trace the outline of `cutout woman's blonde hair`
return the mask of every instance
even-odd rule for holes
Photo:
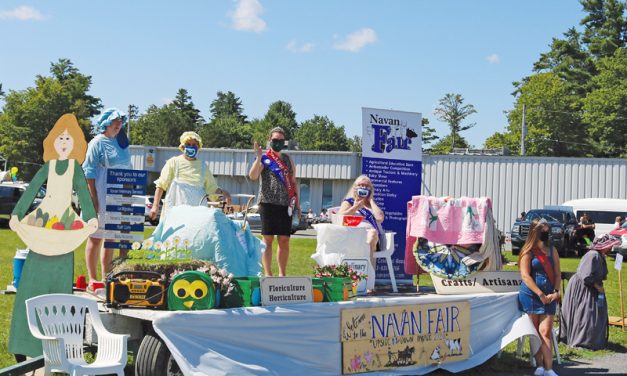
[[[43,158],[44,162],[60,158],[54,147],[54,140],[67,130],[69,135],[72,137],[74,141],[73,148],[68,157],[68,159],[74,159],[81,165],[86,158],[87,144],[83,131],[80,127],[77,119],[74,114],[63,114],[57,121],[46,137],[43,142],[43,150],[44,148]]]

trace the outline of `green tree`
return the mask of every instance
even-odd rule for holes
[[[422,128],[422,147],[423,151],[427,151],[429,150],[425,146],[430,144],[435,141],[439,139],[439,135],[438,137],[435,132],[436,132],[434,128],[429,127],[429,119],[424,117],[423,117],[421,122]]]
[[[78,119],[81,126],[89,139],[91,127],[91,118],[98,114],[102,107],[100,99],[88,94],[92,83],[91,77],[83,74],[67,59],[61,59],[50,66],[51,76],[36,76],[35,86],[22,90],[12,91],[5,96],[5,103],[0,118],[0,154],[10,160],[12,164],[22,163],[20,170],[24,172],[25,178],[30,178],[36,170],[36,164],[41,163],[41,157],[43,153],[43,140],[60,116],[66,113],[74,113]]]
[[[298,128],[298,124],[296,120],[296,113],[294,112],[290,103],[283,101],[275,101],[270,106],[263,120],[269,125],[269,129],[279,126],[285,130],[287,140],[292,139]]]
[[[243,109],[241,99],[235,96],[234,92],[229,91],[225,93],[220,91],[217,94],[217,98],[211,103],[210,108],[212,116],[212,120],[223,118],[232,117],[236,118],[238,122],[242,124],[246,122],[247,118],[243,113]]]
[[[487,138],[484,143],[483,148],[488,149],[496,149],[505,147],[511,150],[511,145],[517,141],[513,140],[509,133],[504,133],[496,132]]]
[[[0,97],[4,97],[5,96],[5,92],[4,92],[2,87],[2,83],[0,83]]]
[[[616,50],[613,56],[600,59],[598,63],[599,74],[592,79],[592,90],[583,101],[583,121],[587,125],[588,141],[592,146],[592,151],[595,156],[612,157],[627,157],[627,49],[621,48]]]
[[[451,153],[452,149],[453,141],[452,142],[453,136],[449,134],[436,143],[430,148],[429,153],[432,154],[447,154]],[[455,148],[472,148],[462,136],[458,135],[455,138]]]
[[[175,98],[172,103],[173,107],[180,112],[189,119],[189,130],[193,130],[197,128],[198,124],[202,123],[204,120],[200,114],[200,110],[197,109],[194,104],[191,97],[186,89],[180,88],[177,93]]]
[[[337,127],[328,117],[324,116],[314,115],[314,118],[304,121],[300,126],[296,133],[295,139],[302,150],[346,151],[349,151],[349,143],[343,126]]]
[[[612,56],[616,49],[626,47],[627,39],[627,20],[625,16],[627,5],[619,0],[581,0],[583,10],[588,14],[581,20],[581,24],[585,29],[583,35],[583,42],[587,44],[589,50],[592,55],[598,58]]]
[[[460,147],[456,142],[456,138],[460,138],[459,133],[473,127],[477,123],[471,123],[464,125],[461,124],[467,117],[477,112],[472,104],[463,105],[464,99],[461,94],[447,93],[444,97],[439,100],[439,104],[434,111],[434,113],[439,120],[447,123],[451,131],[450,135],[451,148]]]
[[[516,100],[515,108],[509,112],[508,117],[509,124],[508,129],[510,134],[508,140],[520,140],[521,135],[522,113],[523,105],[526,105],[526,122],[528,130],[525,144],[528,155],[547,156],[584,156],[585,150],[581,144],[586,142],[586,131],[581,121],[580,111],[581,103],[580,95],[572,92],[568,84],[552,72],[534,74],[520,89],[520,93]],[[517,152],[521,149],[518,144],[509,144],[511,150]]]
[[[349,151],[354,152],[362,152],[362,138],[356,135],[351,138],[348,138],[348,141]]]
[[[253,137],[250,124],[242,124],[236,116],[217,118],[206,124],[200,129],[199,133],[203,140],[204,147],[217,148],[230,148],[245,149],[252,148],[253,142]]]
[[[134,144],[156,146],[178,146],[180,137],[183,132],[190,130],[189,126],[190,122],[189,118],[172,104],[169,104],[159,107],[152,105],[135,121],[130,129],[131,135],[131,139]]]

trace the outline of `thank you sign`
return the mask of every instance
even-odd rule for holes
[[[413,195],[420,195],[421,183],[421,172],[422,146],[421,141],[422,115],[418,113],[369,108],[362,108],[362,173],[370,177],[375,187],[375,201],[385,213],[383,228],[398,233],[395,237],[396,251],[393,256],[393,261],[395,273],[397,279],[411,280],[411,276],[405,275],[403,270],[407,213],[406,205]],[[381,264],[377,269],[376,279],[384,279],[389,278],[385,261],[380,259]]]
[[[313,302],[312,282],[310,277],[263,277],[260,284],[261,288],[262,306],[280,305],[300,303],[309,303]]]
[[[105,222],[106,238],[104,247],[108,249],[123,249],[127,250],[131,249],[132,242],[137,241],[142,241],[144,237],[143,233],[144,229],[145,213],[144,198],[140,197],[133,197],[133,195],[144,195],[147,182],[147,171],[143,170],[115,169],[107,169],[107,188]]]
[[[408,366],[425,366],[467,359],[469,354],[470,314],[470,306],[468,302],[460,301],[437,304],[422,304],[356,309],[343,309],[341,313],[342,369],[344,374],[359,373]]]

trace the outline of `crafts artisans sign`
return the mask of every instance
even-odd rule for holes
[[[470,306],[468,302],[449,302],[438,304],[421,304],[359,309],[343,309],[341,313],[342,373],[349,374],[395,368],[406,366],[424,366],[467,359],[469,355],[470,313]]]
[[[263,306],[279,305],[301,303],[309,303],[313,302],[312,282],[310,277],[263,277],[260,282],[262,302]]]
[[[471,278],[454,280],[441,278],[433,274],[431,276],[435,289],[438,294],[464,294],[487,293],[495,293],[518,292],[522,280],[520,272],[516,271],[502,271],[500,272],[481,272],[474,274]]]

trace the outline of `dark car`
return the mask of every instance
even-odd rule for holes
[[[517,219],[513,225],[511,233],[512,243],[512,253],[517,256],[526,241],[531,223],[535,219],[544,219],[551,228],[551,243],[558,251],[561,256],[567,256],[570,254],[579,254],[583,252],[578,245],[577,231],[578,223],[572,210],[564,208],[557,209],[535,209],[528,211],[524,219]]]
[[[19,199],[28,186],[28,183],[18,182],[2,182],[0,185],[0,219],[5,220],[9,220],[12,212]],[[42,187],[36,196],[28,211],[29,212],[35,209],[40,203],[45,196],[45,188]]]

